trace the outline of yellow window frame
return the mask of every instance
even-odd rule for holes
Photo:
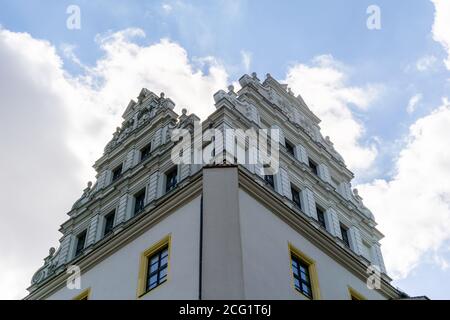
[[[367,300],[366,297],[365,297],[353,288],[349,286],[348,285],[348,289],[350,300]]]
[[[89,300],[90,294],[91,292],[91,288],[88,288],[86,289],[72,299],[73,300]]]
[[[152,292],[166,283],[170,281],[170,272],[171,250],[171,236],[170,234],[165,237],[141,253],[140,258],[138,278],[137,297],[140,298],[148,293]],[[167,276],[167,280],[162,284],[152,289],[147,291],[146,284],[147,280],[148,266],[148,259],[154,254],[165,246],[169,247],[168,248],[168,257]]]
[[[291,281],[291,286],[294,291],[299,294],[308,299],[311,299],[311,298],[302,293],[295,288],[294,276],[292,268],[292,256],[294,256],[302,261],[308,265],[308,269],[310,278],[312,294],[312,299],[315,300],[320,300],[320,290],[318,276],[316,268],[316,262],[311,258],[295,247],[290,243],[288,243],[289,255],[289,261]]]

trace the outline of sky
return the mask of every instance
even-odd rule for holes
[[[267,0],[165,1],[48,1],[1,0],[0,5],[0,201],[0,299],[18,299],[24,297],[34,272],[42,265],[50,247],[58,247],[59,225],[68,219],[67,212],[80,196],[88,181],[95,180],[94,161],[100,157],[130,99],[135,99],[143,86],[154,92],[165,92],[176,104],[176,111],[186,108],[204,119],[214,110],[213,94],[238,80],[245,73],[256,72],[263,80],[267,72],[302,96],[312,111],[322,119],[321,128],[324,136],[328,135],[355,175],[352,183],[374,214],[379,228],[385,236],[381,243],[386,265],[394,285],[411,295],[426,295],[433,299],[450,299],[450,120],[450,0],[361,0],[271,1]],[[74,18],[79,9],[79,20]]]

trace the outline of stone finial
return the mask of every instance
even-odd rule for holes
[[[252,74],[251,75],[253,79],[257,79],[257,73],[256,72],[252,72]]]
[[[187,115],[187,110],[188,109],[184,108],[182,110],[182,115],[185,116]]]
[[[55,252],[56,251],[54,247],[51,247],[49,250],[49,256],[52,257],[53,257],[53,256]]]
[[[164,92],[161,92],[160,94],[160,98],[163,99],[165,96]]]
[[[270,73],[267,73],[266,76],[267,80],[268,79],[272,78]]]
[[[359,193],[357,188],[355,188],[354,187],[353,192],[355,196],[359,196],[359,194],[357,193]]]
[[[229,85],[228,88],[228,89],[230,93],[234,93],[234,86],[233,85]]]
[[[87,187],[89,190],[92,186],[92,182],[90,181],[88,181],[87,186]]]

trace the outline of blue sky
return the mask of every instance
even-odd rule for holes
[[[346,74],[345,87],[365,88],[369,84],[380,89],[367,109],[347,101],[346,106],[365,131],[358,139],[360,146],[376,145],[377,154],[367,170],[357,171],[356,184],[372,184],[375,179],[382,179],[388,182],[395,178],[400,152],[410,138],[410,126],[429,115],[441,105],[443,97],[448,97],[450,90],[450,73],[444,63],[447,53],[442,43],[434,40],[432,29],[435,18],[435,4],[429,0],[371,0],[261,1],[230,0],[214,1],[34,1],[16,0],[0,2],[0,24],[6,31],[29,33],[33,39],[47,40],[64,62],[63,70],[74,77],[84,74],[85,70],[64,54],[62,48],[68,45],[74,46],[73,51],[84,67],[95,67],[100,59],[105,58],[105,52],[94,39],[99,35],[111,34],[129,28],[141,28],[147,36],[132,40],[141,47],[147,47],[166,37],[186,50],[191,64],[207,74],[209,69],[195,61],[200,57],[214,57],[226,71],[230,82],[238,79],[243,73],[255,71],[261,78],[268,72],[277,79],[285,79],[293,66],[300,65],[313,68],[315,57],[326,55],[333,56],[333,68]],[[415,295],[425,294],[433,298],[450,298],[450,272],[444,264],[450,258],[448,238],[442,241],[420,255],[420,261],[403,279],[393,282],[409,293]],[[81,8],[81,30],[66,29],[66,8],[73,3]],[[377,4],[381,10],[381,30],[369,30],[366,26],[367,6]],[[413,112],[407,113],[407,105],[414,95],[420,96]],[[249,54],[250,69],[246,70],[242,52]],[[409,201],[411,196],[405,193],[403,201]],[[422,68],[417,67],[421,61],[426,65]],[[450,187],[443,188],[445,195]],[[436,255],[442,263],[436,263]]]

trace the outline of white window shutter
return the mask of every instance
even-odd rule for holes
[[[69,254],[71,242],[71,237],[70,235],[66,235],[62,240],[60,245],[58,261],[58,266],[61,265],[65,264],[69,259]]]
[[[361,255],[362,253],[362,241],[360,231],[356,226],[352,226],[349,230],[350,240],[352,249],[356,254]]]
[[[331,178],[328,167],[324,164],[319,164],[318,169],[319,177],[324,181],[331,184]]]
[[[185,164],[183,163],[179,165],[179,169],[180,175],[179,181],[181,181],[185,179],[190,176],[191,169],[191,165],[189,164]]]
[[[279,133],[279,143],[284,146],[285,146],[285,138],[284,133],[280,127],[277,125],[275,124],[271,126],[271,129],[278,129]]]
[[[159,172],[157,171],[151,174],[149,178],[149,181],[147,189],[147,203],[149,203],[156,199],[158,194],[157,192],[158,190],[158,184]]]
[[[341,239],[342,239],[342,237],[340,229],[340,224],[339,220],[338,215],[334,208],[331,207],[327,209],[325,213],[327,218],[326,220],[328,223],[328,229],[332,235]]]
[[[167,139],[168,133],[168,127],[167,125],[161,129],[161,144],[164,144],[168,142],[167,140],[169,139]]]
[[[127,154],[124,165],[124,171],[128,170],[128,169],[133,167],[134,165],[136,154],[137,153],[135,149],[131,149]]]
[[[154,149],[160,146],[162,142],[162,129],[160,128],[158,128],[153,137],[152,142],[152,149]]]
[[[338,190],[341,195],[347,200],[350,200],[351,198],[351,190],[350,183],[348,182],[343,182],[338,186]]]
[[[86,246],[89,246],[95,243],[96,241],[97,232],[99,224],[99,220],[100,216],[97,214],[91,218],[91,219],[88,231],[88,233],[86,241]]]
[[[306,188],[301,191],[302,203],[302,207],[303,207],[306,214],[311,217],[317,220],[317,214],[315,201],[313,192],[308,188]]]
[[[381,272],[386,273],[385,264],[384,266],[384,261],[379,244],[375,244],[372,246],[372,250],[373,264],[378,266],[380,268]]]
[[[295,146],[295,153],[298,160],[307,165],[308,165],[308,156],[305,147],[299,144]]]
[[[126,221],[128,216],[127,211],[129,197],[128,194],[123,194],[120,198],[119,200],[119,204],[117,212],[117,220],[116,218],[117,224],[119,224]]]
[[[285,168],[279,168],[279,172],[278,177],[282,178],[281,179],[281,191],[282,195],[286,197],[291,200],[292,200],[292,196],[289,177],[288,172]]]
[[[262,177],[264,176],[264,169],[262,164],[258,162],[254,165],[255,173],[258,175]]]
[[[105,187],[106,185],[107,174],[107,170],[103,170],[98,177],[97,182],[97,190],[99,190]]]

